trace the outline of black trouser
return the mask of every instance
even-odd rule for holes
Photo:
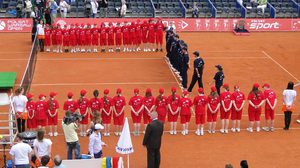
[[[216,87],[218,95],[220,95],[220,89],[222,85],[218,85],[214,86]]]
[[[39,43],[40,51],[43,52],[44,50],[44,39],[39,39]]]
[[[199,89],[200,87],[203,88],[202,75],[201,73],[199,78],[197,74],[197,73],[194,72],[192,79],[192,80],[188,89],[189,92],[192,92],[192,90],[197,81],[198,81],[198,87],[199,85]]]
[[[187,84],[188,80],[187,70],[182,70],[180,74],[182,78],[182,84],[183,88],[187,88]]]
[[[147,148],[147,168],[159,168],[160,164],[160,149]]]
[[[51,22],[51,18],[49,13],[45,14],[46,25],[47,24],[51,25],[52,23]]]
[[[18,132],[21,133],[25,131],[25,125],[26,121],[27,120],[18,118],[17,120],[17,124]]]
[[[286,111],[284,112],[285,120],[285,129],[289,129],[289,128],[291,121],[292,112],[290,111]]]

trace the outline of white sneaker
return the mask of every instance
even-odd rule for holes
[[[236,132],[240,132],[240,128],[236,128]]]
[[[225,131],[225,134],[228,134],[228,129],[225,129],[224,133]]]
[[[215,130],[212,130],[212,134],[215,134],[216,133]]]
[[[257,127],[256,130],[258,132],[260,132],[261,128],[259,127]]]
[[[195,134],[199,136],[200,134],[200,130],[198,128],[195,132]]]
[[[270,130],[270,128],[268,127],[262,127],[262,131],[263,130],[267,132],[271,131]]]
[[[51,137],[54,135],[52,134],[54,133],[50,132],[47,134]]]
[[[177,133],[176,129],[174,132],[173,130],[173,134],[176,135]]]
[[[50,49],[45,50],[48,52],[50,52]]]
[[[58,136],[58,132],[54,132],[54,135],[55,137]]]
[[[225,130],[224,129],[220,129],[221,134],[222,133],[225,133]]]
[[[210,130],[208,130],[208,133],[211,134],[213,132]]]
[[[299,123],[300,123],[300,119],[297,119],[296,122]]]
[[[204,136],[202,135],[204,135],[204,130],[202,128],[200,131],[200,135]]]
[[[170,132],[170,135],[173,135],[174,133],[172,129]]]
[[[60,53],[63,53],[62,49],[61,51],[60,49]]]
[[[271,132],[274,132],[275,130],[274,126],[273,128],[272,126],[270,129]]]
[[[249,128],[246,129],[247,131],[252,133],[253,131],[253,129],[249,127]]]
[[[83,132],[80,132],[80,136],[82,137],[83,136]]]
[[[185,133],[187,136],[189,132],[186,128]]]
[[[232,133],[233,132],[234,132],[238,131],[234,128],[231,128]]]
[[[182,131],[181,133],[182,135],[186,135],[185,131]]]

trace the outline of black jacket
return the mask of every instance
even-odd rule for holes
[[[164,124],[160,121],[158,120],[154,120],[147,126],[143,142],[143,145],[147,147],[148,148],[157,149],[161,147],[161,141],[163,133],[164,128]]]

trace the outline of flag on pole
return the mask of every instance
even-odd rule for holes
[[[134,151],[131,139],[130,131],[128,122],[128,118],[126,116],[124,126],[120,137],[116,147],[116,152],[120,153],[121,154],[130,154],[134,152]]]

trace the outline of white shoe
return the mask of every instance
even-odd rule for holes
[[[58,136],[58,132],[54,132],[54,135],[55,137]]]
[[[274,126],[273,128],[272,126],[270,129],[271,132],[274,132],[275,130]]]
[[[224,133],[225,131],[225,134],[228,134],[228,129],[225,129]]]
[[[240,128],[236,128],[236,132],[240,132]]]
[[[253,131],[253,129],[249,127],[249,128],[246,129],[247,131],[252,133]]]
[[[199,136],[200,134],[200,130],[198,128],[195,132],[195,134]]]
[[[186,128],[185,133],[187,136],[189,132]]]
[[[83,132],[80,132],[80,136],[82,137],[83,136]]]
[[[170,132],[170,135],[173,135],[174,134],[172,129]]]
[[[268,127],[262,127],[262,131],[263,130],[267,132],[271,131],[270,130],[270,128]]]
[[[48,52],[50,52],[50,49],[45,50]]]
[[[208,133],[211,134],[213,132],[210,130],[208,130]]]
[[[60,49],[60,53],[63,53],[62,49],[61,51]]]
[[[47,134],[51,137],[54,135],[52,134],[54,133],[50,132]]]
[[[231,128],[232,133],[233,132],[234,132],[238,131],[234,128]]]
[[[182,135],[186,135],[185,131],[182,131],[181,133]]]
[[[215,134],[215,130],[212,130],[212,134]]]
[[[177,131],[173,131],[173,134],[176,135],[177,133]]]
[[[299,123],[300,123],[300,119],[297,119],[296,122]]]
[[[256,130],[258,132],[260,132],[261,128],[259,127],[257,127]]]
[[[220,129],[221,134],[222,133],[225,133],[225,130],[224,129]]]
[[[204,135],[204,130],[202,128],[200,131],[200,135],[204,136],[202,135]]]

